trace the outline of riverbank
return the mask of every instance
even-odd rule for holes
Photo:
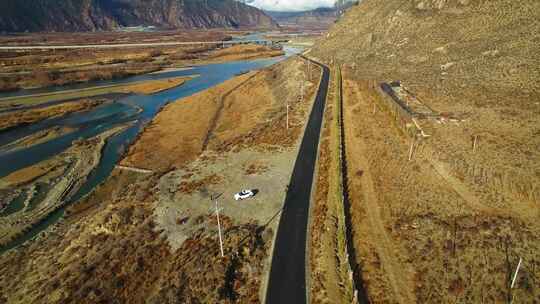
[[[76,112],[87,111],[98,106],[106,101],[105,99],[82,99],[75,102],[65,103],[37,109],[24,110],[0,114],[0,132],[4,131],[8,129],[15,128],[24,125],[29,125],[50,118],[64,116]]]
[[[91,49],[55,50],[38,50],[0,51],[0,92],[9,92],[24,89],[37,88],[125,78],[132,76],[146,74],[172,67],[184,67],[209,63],[274,57],[284,55],[282,51],[259,45],[239,45],[228,47],[218,44],[143,47],[139,48]]]
[[[50,141],[65,135],[72,132],[76,130],[76,128],[65,126],[57,126],[42,130],[14,141],[6,145],[0,147],[0,153],[8,153],[18,151],[24,149]]]
[[[204,63],[212,63],[232,61],[247,60],[252,60],[257,59],[277,57],[285,55],[282,49],[275,49],[267,46],[263,46],[254,44],[247,44],[245,45],[235,45],[230,47],[218,49],[214,50],[203,56],[200,60]]]
[[[109,176],[126,146],[136,139],[139,132],[146,123],[146,119],[154,117],[158,113],[160,108],[175,98],[180,98],[219,84],[233,77],[240,72],[258,69],[282,61],[283,57],[273,59],[249,61],[242,61],[193,67],[190,71],[169,72],[169,77],[176,77],[194,74],[203,75],[188,82],[182,86],[170,89],[162,93],[150,95],[131,95],[122,97],[115,102],[105,104],[92,110],[44,121],[39,123],[7,132],[3,138],[8,143],[28,136],[32,137],[33,133],[56,126],[72,126],[78,129],[47,142],[38,145],[34,145],[22,150],[17,150],[12,153],[0,154],[0,158],[11,164],[11,167],[3,167],[2,171],[4,176],[59,154],[70,146],[73,141],[79,138],[90,138],[112,127],[120,121],[136,121],[134,126],[125,132],[111,138],[106,148],[103,160],[96,171],[81,190],[81,196],[90,191]],[[25,236],[17,239],[13,244],[19,244],[43,231],[62,218],[65,209],[61,208],[42,223],[29,231]],[[139,79],[155,79],[148,76]],[[156,79],[163,79],[162,75]]]
[[[146,129],[137,142],[131,147],[123,164],[152,169],[154,175],[117,170],[87,198],[69,208],[66,219],[47,236],[0,257],[0,268],[7,270],[0,275],[0,290],[9,302],[26,302],[47,295],[50,302],[57,303],[69,298],[75,300],[109,301],[113,299],[124,302],[137,303],[147,301],[162,302],[171,297],[179,301],[224,302],[234,301],[256,303],[261,302],[259,292],[269,263],[268,258],[279,214],[305,122],[309,112],[320,75],[311,66],[311,80],[305,84],[302,99],[300,81],[306,78],[308,65],[299,59],[290,60],[259,72],[252,72],[230,80],[209,90],[166,106]],[[217,228],[209,195],[224,193],[220,198],[225,257],[221,259],[216,242]],[[242,187],[252,187],[260,190],[254,199],[242,202],[232,201],[232,195]],[[286,102],[289,101],[289,131],[286,125]],[[65,271],[51,274],[50,269],[59,267]],[[10,267],[16,259],[19,267]],[[27,269],[34,266],[32,277]],[[60,284],[67,281],[73,282],[68,285]]]
[[[243,139],[237,135],[254,127],[260,122],[270,118],[264,116],[264,111],[271,105],[258,102],[257,101],[268,99],[267,95],[282,95],[286,93],[273,92],[274,88],[267,83],[273,77],[277,77],[277,71],[266,72],[251,72],[237,77],[225,83],[185,99],[181,102],[168,104],[151,123],[136,144],[130,147],[126,158],[122,161],[122,165],[146,168],[157,172],[180,167],[187,162],[195,160],[202,153],[207,150],[216,149],[223,152],[227,151],[229,146],[239,143],[252,141],[258,144],[263,143],[271,147],[273,141],[277,142],[286,141],[289,145],[293,143],[287,139],[291,132],[297,132],[291,120],[289,131],[280,132],[276,131],[273,138],[262,138],[255,133],[251,134],[249,138]],[[295,91],[300,95],[302,90],[308,91],[312,87],[301,88],[300,84],[291,83],[288,91]],[[234,105],[237,99],[250,99],[252,104]],[[245,120],[241,123],[246,124],[245,129],[238,129],[242,124],[235,119],[241,116]],[[284,95],[281,100],[283,109],[285,110],[287,99]],[[293,107],[300,97],[290,100],[289,106]],[[223,130],[233,126],[237,126],[225,134]],[[245,86],[258,88],[248,90]],[[203,112],[207,112],[202,117],[198,114]],[[285,85],[283,82],[274,85]],[[225,118],[227,122],[220,122]],[[154,153],[158,150],[163,153]],[[179,140],[183,145],[178,145]],[[291,71],[291,77],[295,77]],[[239,113],[230,112],[234,110]],[[283,116],[279,119],[287,118]]]
[[[140,81],[131,83],[113,85],[90,87],[89,88],[57,91],[46,93],[0,98],[0,110],[8,110],[23,109],[26,107],[37,106],[53,102],[70,101],[74,99],[98,96],[112,94],[144,94],[148,95],[158,93],[181,85],[193,77],[174,77],[164,79]]]
[[[0,51],[0,91],[10,91],[27,88],[46,87],[53,85],[61,85],[99,80],[106,80],[124,78],[129,76],[145,74],[153,71],[160,70],[162,66],[168,64],[166,57],[167,52],[193,49],[189,47],[183,48],[146,47],[140,48],[52,50]],[[1,45],[16,45],[20,46],[29,45],[64,45],[129,43],[136,43],[206,41],[218,41],[231,39],[231,34],[226,31],[184,31],[134,32],[64,33],[21,34],[13,36],[0,36]]]
[[[76,142],[72,147],[56,157],[18,171],[0,179],[0,183],[3,193],[23,191],[28,187],[32,187],[38,183],[46,184],[51,187],[43,200],[35,208],[28,212],[19,212],[3,217],[0,226],[0,246],[7,244],[13,239],[39,222],[70,199],[84,183],[88,176],[99,163],[101,158],[101,152],[108,138],[126,129],[126,126],[120,126],[107,131],[93,138]],[[29,197],[28,202],[33,198]]]

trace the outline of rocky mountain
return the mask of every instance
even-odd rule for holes
[[[111,30],[121,26],[136,26],[143,25],[164,28],[237,28],[241,27],[260,28],[273,28],[278,27],[274,20],[259,9],[233,0],[2,0],[0,4],[0,31],[6,32],[41,31],[86,31]]]

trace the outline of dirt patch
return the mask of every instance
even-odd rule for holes
[[[256,162],[248,165],[247,164],[244,166],[245,174],[248,175],[256,175],[264,173],[268,171],[269,170],[268,166],[261,162]]]
[[[193,192],[201,190],[204,187],[206,187],[220,183],[222,180],[222,178],[215,174],[208,176],[200,180],[190,181],[184,181],[180,183],[179,187],[179,191],[186,194],[192,194]]]
[[[336,192],[330,189],[331,175],[335,176],[335,167],[332,168],[332,156],[336,154],[330,149],[336,147],[330,143],[334,140],[331,136],[332,124],[333,119],[332,114],[335,106],[332,102],[328,102],[325,111],[325,120],[320,145],[320,149],[317,166],[318,164],[316,179],[316,191],[313,202],[310,230],[311,234],[310,239],[310,298],[312,303],[340,303],[345,301],[344,291],[340,285],[341,279],[339,276],[339,270],[337,254],[338,250],[337,237],[337,218],[336,201],[334,196]]]

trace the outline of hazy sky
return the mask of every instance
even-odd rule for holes
[[[303,10],[307,10],[314,9],[320,7],[325,7],[333,6],[336,0],[247,0],[246,2],[254,6],[267,10],[282,11]]]

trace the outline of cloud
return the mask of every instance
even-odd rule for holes
[[[294,11],[309,10],[321,7],[329,7],[334,5],[335,0],[248,0],[245,2],[251,5],[265,10],[282,11]]]

